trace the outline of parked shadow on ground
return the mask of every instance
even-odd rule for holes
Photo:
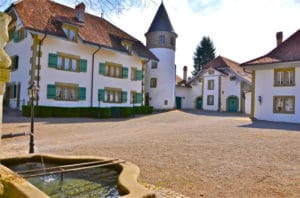
[[[300,132],[300,124],[289,123],[275,122],[266,121],[258,120],[253,120],[251,124],[243,125],[242,125],[238,127],[249,128],[266,129],[284,130],[291,131]]]
[[[198,115],[217,117],[248,117],[248,115],[238,112],[225,112],[211,111],[195,110],[196,109],[187,110],[177,109],[177,111],[179,111],[191,114]]]

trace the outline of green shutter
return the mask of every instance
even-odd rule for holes
[[[52,53],[49,53],[48,58],[48,67],[55,68],[56,68],[57,64],[57,55]]]
[[[20,31],[20,40],[22,40],[27,37],[27,33],[25,29],[26,28],[22,28],[18,31]]]
[[[79,71],[82,72],[87,72],[87,60],[85,59],[80,59],[79,64]]]
[[[105,75],[105,70],[106,64],[104,63],[99,63],[99,74],[104,75]]]
[[[142,97],[142,93],[136,93],[136,103],[142,103],[143,98]]]
[[[126,78],[127,80],[128,76],[128,68],[127,67],[123,67],[122,70],[122,74],[123,78]]]
[[[105,91],[104,89],[98,89],[98,101],[102,101],[103,102],[104,101]]]
[[[126,91],[122,91],[122,103],[126,103],[127,101],[127,92]]]
[[[78,92],[78,99],[81,100],[86,100],[86,88],[84,87],[79,87]]]
[[[13,35],[13,41],[15,42],[19,42],[20,38],[19,40],[19,31],[15,31]]]
[[[142,80],[143,76],[143,75],[141,70],[137,70],[136,73],[137,80]]]
[[[54,85],[48,84],[47,87],[47,98],[50,99],[55,99],[56,97],[56,86]]]

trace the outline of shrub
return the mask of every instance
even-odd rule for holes
[[[129,117],[133,115],[133,113],[136,114],[151,114],[153,111],[153,107],[144,106],[140,106],[134,107],[134,109],[131,107],[115,107],[99,108],[95,107],[91,108],[87,107],[61,107],[41,106],[36,106],[35,109],[35,117],[80,117],[103,118],[114,118]],[[29,105],[25,105],[23,106],[22,107],[22,115],[28,117],[32,116],[31,115],[31,106]]]

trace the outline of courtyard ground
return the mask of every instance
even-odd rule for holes
[[[93,155],[119,158],[130,161],[138,165],[141,169],[140,182],[149,184],[173,190],[190,197],[300,197],[300,125],[294,124],[275,123],[259,121],[253,122],[248,118],[239,114],[203,112],[195,111],[175,111],[159,113],[148,116],[142,116],[131,119],[109,119],[105,120],[70,118],[36,118],[35,133],[36,152],[56,154],[77,155]],[[19,137],[11,139],[2,139],[1,152],[2,157],[20,155],[28,152],[28,137]],[[3,133],[29,131],[29,119],[14,114],[4,115],[4,122],[2,126]]]

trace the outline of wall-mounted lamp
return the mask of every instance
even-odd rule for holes
[[[261,105],[262,103],[262,96],[258,96],[258,100]]]

